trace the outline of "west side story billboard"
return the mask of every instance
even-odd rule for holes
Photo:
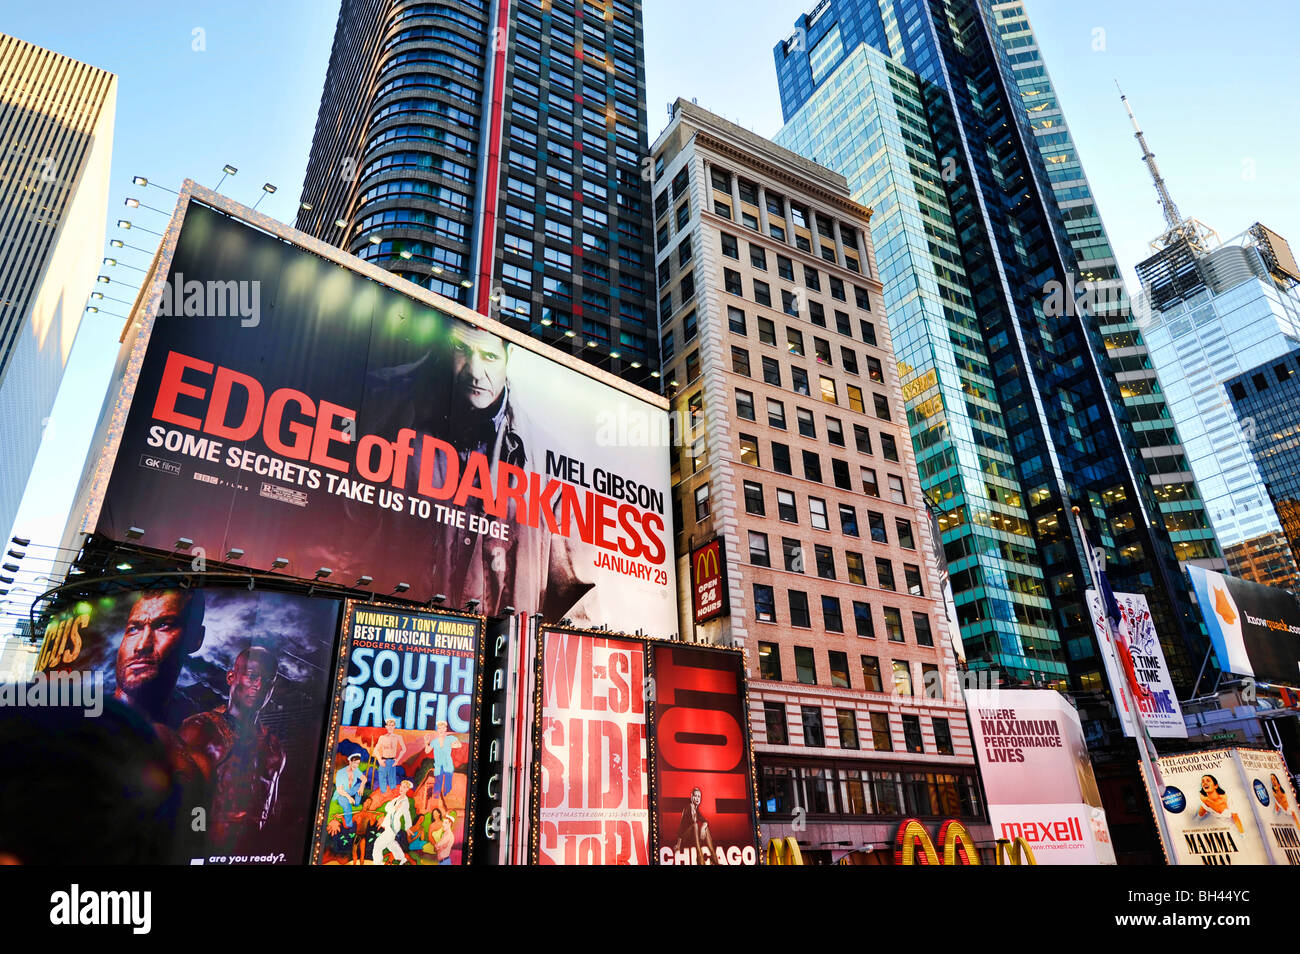
[[[677,634],[666,409],[523,346],[524,338],[448,302],[442,309],[361,273],[368,267],[322,246],[314,254],[311,239],[270,223],[287,241],[191,200],[179,231],[172,220],[155,282],[148,287],[119,361],[120,396],[101,421],[101,462],[83,484],[83,530],[169,552],[184,537],[212,561],[242,549],[240,563],[309,580],[323,567],[345,585],[368,575],[373,591],[424,601],[441,594],[450,608],[475,600],[484,616],[516,611],[666,637]]]

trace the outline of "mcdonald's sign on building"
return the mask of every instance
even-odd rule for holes
[[[729,614],[728,590],[725,575],[725,551],[722,544],[722,539],[718,537],[691,551],[692,598],[695,623],[699,624]]]

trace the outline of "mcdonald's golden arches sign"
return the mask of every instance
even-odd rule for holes
[[[721,538],[716,538],[691,551],[692,598],[695,622],[699,624],[727,614],[729,610],[727,586],[725,575],[725,553]]]

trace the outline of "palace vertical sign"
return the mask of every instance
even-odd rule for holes
[[[716,538],[691,551],[692,598],[695,623],[700,624],[729,613],[727,587],[725,577],[725,553],[721,538]]]

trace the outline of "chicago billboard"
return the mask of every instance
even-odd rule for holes
[[[1114,596],[1122,618],[1122,632],[1116,634],[1118,659],[1103,651],[1103,660],[1117,709],[1126,736],[1136,736],[1136,721],[1121,690],[1122,683],[1128,685],[1151,737],[1187,738],[1186,726],[1149,607],[1143,595],[1115,592]],[[1106,615],[1099,593],[1091,589],[1086,592],[1087,604],[1099,645],[1105,647],[1110,641],[1105,637]]]
[[[1288,592],[1189,565],[1187,569],[1207,626],[1221,668],[1228,672],[1300,686],[1300,602]]]
[[[1051,690],[966,690],[965,694],[994,834],[999,839],[1025,838],[1039,864],[1115,864],[1115,854],[1078,714],[1060,694]]]
[[[758,839],[753,772],[749,741],[743,654],[682,644],[652,644],[652,700],[657,859],[660,864],[758,864]]]
[[[439,595],[457,609],[473,599],[488,617],[515,611],[666,636],[677,634],[665,409],[527,348],[520,337],[449,302],[441,309],[317,253],[256,229],[192,200],[124,349],[122,398],[107,419],[106,486],[90,493],[83,529],[168,552],[184,537],[211,561],[241,549],[241,563],[311,580],[323,569],[345,585],[368,576],[375,593],[401,592],[422,602]]]
[[[321,786],[319,823],[312,861],[321,864],[459,864],[467,862],[472,844],[474,767],[476,751],[483,620],[461,614],[412,612],[409,607],[349,602],[344,620],[344,676],[335,700]]]
[[[181,793],[175,860],[182,863],[302,864],[306,858],[321,749],[326,725],[340,609],[339,601],[244,589],[177,588],[116,595],[97,594],[54,608],[37,666],[41,672],[80,672],[103,680],[104,690],[143,714],[166,746]],[[67,807],[75,814],[75,794]]]

